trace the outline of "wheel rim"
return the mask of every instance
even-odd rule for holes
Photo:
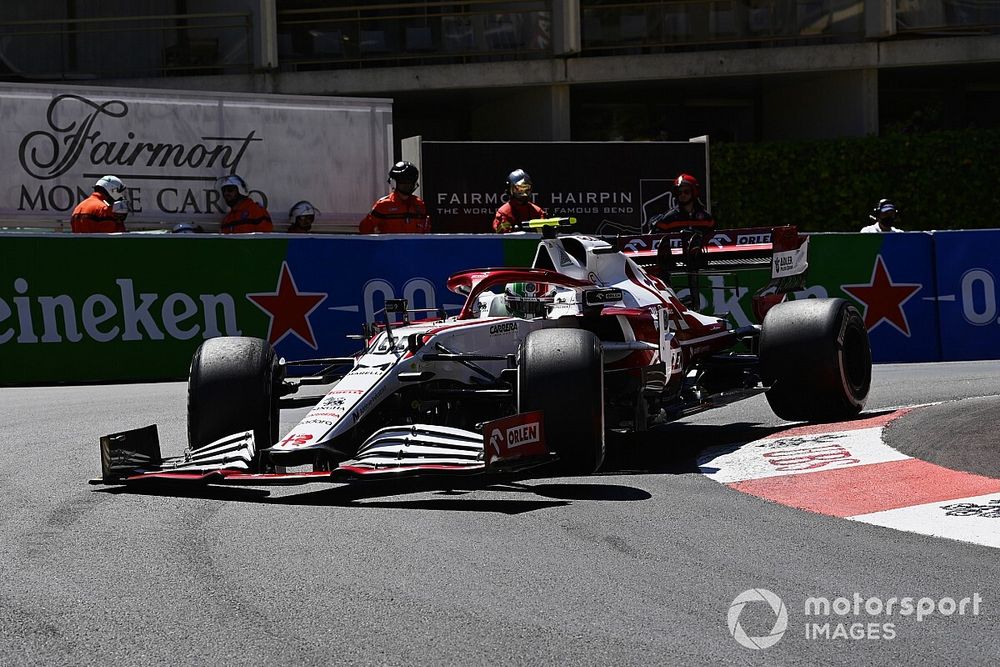
[[[862,397],[866,394],[870,378],[870,354],[867,342],[867,337],[863,327],[849,326],[845,333],[843,348],[844,370],[845,378],[853,396]]]

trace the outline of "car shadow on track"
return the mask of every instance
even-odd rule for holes
[[[788,427],[770,427],[747,423],[735,423],[723,425],[709,425],[675,422],[644,433],[632,434],[616,434],[608,441],[608,452],[600,473],[608,475],[687,474],[700,473],[698,461],[709,449],[724,448],[729,451],[752,441],[769,436]]]
[[[96,493],[118,495],[122,494],[173,497],[196,499],[223,500],[230,502],[247,502],[252,503],[271,502],[269,489],[255,488],[212,486],[205,485],[183,484],[167,482],[147,482],[142,485],[118,486],[92,489]]]
[[[243,487],[199,486],[166,482],[153,482],[138,486],[95,489],[98,493],[142,495],[280,505],[432,510],[459,512],[486,512],[513,515],[543,509],[565,506],[577,501],[614,502],[629,502],[647,500],[653,496],[641,489],[596,481],[557,483],[530,483],[530,477],[520,476],[466,478],[462,479],[422,478],[337,485],[315,490],[274,497],[269,489],[250,489]],[[478,492],[486,492],[493,496],[500,494],[516,494],[522,497],[474,497]],[[403,500],[397,497],[424,493],[424,497]]]
[[[467,479],[464,484],[442,484],[442,480],[424,479],[403,480],[381,484],[350,485],[321,490],[310,493],[291,495],[272,501],[277,504],[346,506],[363,508],[437,510],[467,512],[487,512],[514,515],[537,510],[568,505],[575,501],[616,502],[629,502],[646,500],[652,497],[648,492],[638,488],[599,482],[525,483],[526,477],[511,478],[503,480],[492,478]],[[543,498],[492,498],[469,497],[475,493],[532,495]],[[394,496],[416,493],[434,493],[434,498],[399,499]]]
[[[675,422],[645,433],[626,436],[611,449],[612,454],[601,471],[610,474],[675,474],[708,473],[715,471],[710,464],[714,458],[735,451],[752,442],[799,427],[823,427],[823,422],[799,422],[768,426],[748,423],[735,423],[723,425],[709,425]],[[852,419],[834,422],[838,424],[870,420],[885,415],[895,410],[880,410],[863,413]],[[835,424],[827,430],[839,430]]]

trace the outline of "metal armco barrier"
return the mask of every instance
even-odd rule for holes
[[[360,344],[345,337],[358,332],[388,298],[407,298],[412,308],[444,308],[453,315],[464,299],[446,290],[445,281],[453,272],[474,267],[529,265],[538,238],[480,235],[294,237],[281,235],[242,237],[183,235],[66,236],[47,234],[0,234],[0,385],[184,379],[194,350],[206,338],[227,334],[266,337],[286,359],[351,354]],[[913,362],[997,358],[999,259],[990,250],[1000,238],[1000,230],[966,232],[886,234],[822,234],[811,237],[807,288],[795,297],[827,296],[851,299],[865,317],[876,362]],[[737,326],[752,322],[751,294],[769,279],[769,268],[729,275],[703,275],[699,298],[703,312],[727,315]]]

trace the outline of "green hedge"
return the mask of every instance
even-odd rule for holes
[[[908,230],[1000,228],[1000,130],[959,130],[923,134],[797,142],[741,143],[720,143],[711,145],[711,180],[712,210],[720,227],[748,227],[795,223],[803,231],[856,231],[868,223],[868,213],[880,198],[887,197],[895,201],[903,216],[901,228]]]

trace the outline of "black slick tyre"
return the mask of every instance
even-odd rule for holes
[[[278,402],[281,373],[276,355],[271,345],[262,339],[245,337],[219,337],[206,340],[194,354],[190,370],[188,388],[188,438],[190,448],[200,447],[225,436],[252,429],[258,451],[274,444],[278,438],[279,418]]]
[[[863,409],[870,389],[872,362],[870,343],[861,315],[855,307],[842,299],[804,299],[779,304],[768,311],[763,322],[759,348],[762,380],[771,387],[765,394],[775,415],[790,421],[833,421],[852,418]]]
[[[589,474],[597,470],[603,462],[605,453],[603,395],[603,352],[599,339],[589,331],[565,328],[536,330],[528,334],[519,351],[518,378],[518,412],[543,411],[545,437],[549,448],[559,456],[561,470],[571,474]]]

